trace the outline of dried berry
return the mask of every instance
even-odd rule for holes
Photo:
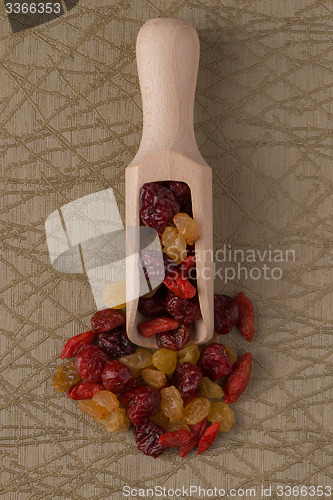
[[[208,399],[203,397],[198,397],[190,402],[185,408],[183,414],[182,418],[185,423],[192,425],[196,424],[202,421],[202,419],[208,416],[210,408],[210,403]]]
[[[118,408],[113,412],[109,414],[109,415],[103,422],[108,432],[117,433],[125,432],[129,430],[130,424],[130,420],[127,418],[125,408]]]
[[[129,355],[136,351],[136,346],[128,338],[126,331],[120,327],[115,329],[110,332],[106,332],[99,335],[99,345],[108,355],[110,359],[117,359],[123,356]]]
[[[188,214],[184,213],[178,213],[174,216],[173,221],[179,233],[179,235],[185,239],[187,244],[191,245],[199,239],[199,234],[196,225],[194,221]]]
[[[92,316],[91,320],[92,330],[98,334],[106,332],[112,330],[117,327],[125,324],[125,317],[121,311],[114,309],[107,308],[109,309],[104,309],[97,312]]]
[[[152,365],[152,355],[150,351],[140,348],[138,348],[135,353],[132,354],[127,356],[121,357],[119,361],[120,361],[124,364],[130,368],[134,370],[140,370]]]
[[[82,347],[78,353],[75,358],[75,365],[78,372],[83,380],[90,382],[100,383],[102,374],[105,364],[109,359],[108,355],[100,347],[93,345],[87,345]]]
[[[246,353],[235,363],[229,376],[226,385],[224,389],[224,402],[228,404],[235,402],[244,391],[248,384],[251,372],[252,366],[252,353]]]
[[[162,426],[166,429],[166,431],[170,432],[181,429],[186,429],[184,430],[190,431],[190,429],[188,425],[182,420],[178,420],[174,422],[170,422],[169,418],[168,420],[167,418],[168,422],[165,426],[166,427]]]
[[[160,426],[164,428],[162,429],[169,430],[170,422],[168,418],[164,413],[161,407],[161,405],[159,405],[159,406],[154,414],[149,417],[150,420]]]
[[[158,317],[160,318],[155,318],[148,321],[144,322],[139,325],[139,331],[142,336],[146,338],[160,333],[176,329],[180,326],[180,323],[172,318],[164,317]]]
[[[164,230],[162,237],[163,250],[177,265],[184,261],[185,258],[187,257],[186,242],[185,238],[181,236],[176,228],[168,226]]]
[[[134,389],[128,390],[121,393],[118,397],[119,403],[126,408],[127,408],[129,402],[140,390],[142,386],[136,386]]]
[[[188,362],[184,362],[178,366],[173,375],[172,381],[173,385],[177,388],[181,395],[183,399],[190,397],[198,388],[203,375],[201,368],[192,364]]]
[[[182,419],[183,411],[184,409],[183,404],[183,400],[178,390],[173,386],[164,388],[160,391],[162,399],[161,403],[161,407],[163,412],[170,420],[172,422]]]
[[[172,273],[166,276],[163,282],[167,288],[175,293],[178,297],[183,298],[193,298],[196,294],[196,288],[189,282],[188,278],[182,276],[179,270],[175,268]]]
[[[69,390],[73,386],[79,382],[81,378],[76,369],[75,366],[74,360],[71,360],[60,366],[57,368],[52,378],[51,383],[54,389],[59,392],[65,392]]]
[[[190,429],[193,436],[193,438],[186,444],[179,447],[178,453],[181,458],[185,457],[192,449],[196,446],[205,430],[207,423],[207,418],[205,417],[202,421],[194,425],[190,425]]]
[[[192,438],[192,436],[190,432],[185,430],[186,429],[178,429],[180,430],[171,431],[167,433],[160,437],[159,442],[160,444],[165,446],[168,447],[178,447],[187,444]]]
[[[250,343],[253,339],[255,330],[254,317],[254,312],[252,302],[247,298],[243,292],[240,292],[236,298],[236,302],[239,308],[239,315],[237,325],[242,336]]]
[[[92,401],[94,401],[100,405],[104,407],[111,413],[116,410],[119,406],[119,402],[116,396],[112,392],[104,390],[98,392],[92,397]]]
[[[152,369],[148,368],[146,368],[142,370],[141,375],[142,379],[149,385],[153,387],[158,389],[163,388],[166,382],[166,377],[165,373],[159,370]]]
[[[159,390],[149,386],[142,386],[130,400],[128,404],[126,414],[127,416],[135,426],[140,426],[148,420],[150,416],[154,414],[161,402],[161,396]]]
[[[87,382],[83,381],[78,383],[71,388],[67,393],[68,397],[75,400],[81,400],[90,399],[98,392],[104,389],[103,385],[99,383]]]
[[[186,362],[190,362],[195,366],[200,356],[200,351],[197,345],[191,345],[189,346],[185,346],[182,350],[177,353],[179,360],[180,363]]]
[[[198,449],[197,453],[198,455],[209,448],[212,444],[216,438],[218,434],[220,426],[220,422],[215,422],[210,426],[206,429],[199,441],[198,444]]]
[[[193,323],[201,318],[200,306],[199,305],[197,299],[184,299],[177,296],[173,292],[169,291],[166,297],[164,302],[165,310],[176,320],[182,323],[187,324]]]
[[[233,366],[236,363],[237,359],[237,355],[234,349],[230,346],[225,346],[226,349],[228,353],[231,360]]]
[[[148,298],[140,297],[138,304],[138,309],[140,313],[147,317],[152,317],[165,316],[164,297],[165,294],[162,286],[152,297]]]
[[[156,458],[162,454],[166,450],[165,446],[160,444],[159,441],[160,437],[165,433],[164,429],[151,421],[148,421],[141,426],[133,428],[133,432],[136,443],[139,450],[145,454],[154,458]]]
[[[191,325],[187,325],[183,324],[178,329],[168,332],[158,334],[156,339],[158,347],[163,348],[174,351],[180,351],[186,344],[190,340],[191,334],[192,328],[191,330]]]
[[[234,426],[235,420],[235,416],[234,412],[231,407],[227,404],[223,402],[212,402],[211,404],[209,413],[207,419],[211,422],[220,422],[220,432],[227,432],[231,430]]]
[[[233,326],[237,324],[239,313],[239,309],[238,305],[234,299],[226,295],[214,295],[214,328],[218,334],[228,334],[232,330]]]
[[[206,346],[201,353],[198,364],[202,368],[204,375],[215,381],[220,379],[224,376],[229,374],[232,370],[232,366],[230,358],[226,349],[222,344],[213,343]]]
[[[184,277],[189,277],[193,279],[196,278],[195,265],[196,261],[195,259],[195,255],[188,255],[179,266],[178,268],[183,278]]]
[[[215,382],[211,381],[208,377],[203,377],[200,383],[200,389],[202,396],[206,397],[210,399],[222,399],[224,394],[221,386]]]
[[[111,360],[106,363],[102,375],[102,381],[105,388],[106,389],[112,392],[118,393],[124,391],[129,390],[137,386],[137,382],[131,370],[125,365],[119,361],[115,360]]]
[[[158,183],[151,182],[143,185],[140,192],[140,213],[142,222],[148,227],[150,227],[158,231],[166,227],[172,219],[175,214],[179,212],[180,208],[180,204],[174,193],[168,188]]]
[[[60,355],[60,359],[64,359],[70,357],[74,357],[83,346],[90,344],[93,342],[96,335],[93,331],[89,331],[77,335],[69,339],[65,344]]]
[[[155,367],[160,370],[166,374],[171,374],[175,370],[177,362],[177,356],[176,352],[163,348],[156,351],[155,352],[152,357],[152,361]]]
[[[178,181],[168,181],[164,184],[172,191],[173,191],[177,198],[180,202],[182,205],[186,205],[190,202],[191,198],[191,192],[189,187],[186,183]]]
[[[87,414],[93,418],[97,421],[100,422],[106,418],[109,414],[109,411],[104,407],[100,405],[96,402],[92,400],[81,400],[83,401],[79,401],[79,408],[82,412]]]
[[[191,396],[185,399],[184,400],[184,409],[193,399],[197,398],[200,394],[200,391],[198,390],[196,390]]]

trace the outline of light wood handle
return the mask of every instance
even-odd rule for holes
[[[193,118],[194,100],[200,51],[198,34],[191,24],[181,19],[159,18],[150,20],[141,28],[137,38],[136,53],[143,108],[143,127],[142,140],[134,163],[142,161],[147,156],[165,150],[171,150],[184,154],[197,162],[204,163],[196,143],[193,125]]]

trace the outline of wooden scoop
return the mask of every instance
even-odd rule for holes
[[[200,154],[195,138],[193,124],[193,110],[200,49],[198,35],[192,25],[181,19],[159,18],[150,20],[141,28],[137,38],[136,53],[143,108],[143,130],[141,144],[135,157],[126,170],[125,176],[126,184],[126,227],[140,225],[139,206],[139,196],[142,185],[148,182],[173,180],[187,183],[191,189],[193,216],[201,238],[195,243],[196,254],[197,286],[202,319],[195,323],[195,330],[190,343],[200,344],[212,339],[214,322],[213,289],[213,243],[212,220],[212,171]],[[157,346],[155,337],[143,338],[138,331],[138,324],[147,320],[137,310],[138,298],[126,302],[126,317],[128,335],[132,342],[138,345],[150,348]],[[138,268],[135,259],[127,259],[126,273],[127,300],[138,287]],[[128,256],[134,256],[139,250],[138,242],[132,243],[128,251]]]

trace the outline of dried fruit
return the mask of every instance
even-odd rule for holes
[[[169,432],[174,431],[180,429],[184,429],[188,431],[190,431],[190,429],[188,425],[182,420],[178,420],[174,422],[170,422],[170,420],[168,419],[166,420],[168,421],[164,428]]]
[[[100,383],[102,374],[105,364],[109,359],[108,355],[100,347],[93,345],[87,345],[82,347],[78,353],[75,358],[75,366],[82,379],[89,382],[95,382]]]
[[[177,265],[181,263],[187,257],[186,242],[185,238],[181,236],[176,228],[168,226],[164,230],[162,237],[163,250]]]
[[[181,350],[176,354],[178,354],[179,362],[181,363],[185,362],[189,362],[193,364],[194,365],[196,364],[200,356],[200,351],[197,345],[189,345],[191,346],[186,346]]]
[[[119,406],[119,402],[116,396],[112,392],[104,390],[98,392],[92,397],[92,401],[94,401],[100,405],[104,407],[111,413],[115,411]]]
[[[140,370],[149,366],[152,365],[152,355],[150,351],[140,348],[138,348],[135,353],[130,355],[121,357],[119,360],[120,361],[127,366],[132,369],[136,370]]]
[[[231,360],[233,366],[236,363],[237,359],[237,355],[234,349],[230,346],[225,346],[226,349],[228,353]]]
[[[200,307],[196,299],[184,299],[179,297],[175,294],[173,292],[169,291],[165,299],[164,304],[166,311],[176,320],[182,323],[187,324],[193,323],[201,318],[201,314]]]
[[[69,339],[65,344],[60,355],[60,359],[64,359],[70,357],[74,357],[83,346],[90,344],[93,342],[96,335],[93,331],[89,331],[77,335]]]
[[[188,278],[182,276],[179,270],[176,267],[170,274],[166,276],[163,282],[167,288],[175,293],[178,297],[185,298],[193,298],[196,293],[196,288],[189,282]]]
[[[126,306],[126,283],[125,279],[120,281],[115,281],[109,284],[102,294],[102,298],[104,302],[108,308],[121,309]]]
[[[244,391],[248,384],[252,368],[252,353],[246,353],[235,363],[229,376],[226,385],[224,389],[224,402],[228,404],[235,402]]]
[[[184,277],[196,278],[195,263],[196,263],[195,259],[195,255],[188,255],[179,266],[178,268],[183,278]]]
[[[233,326],[237,324],[239,313],[239,308],[237,302],[232,298],[226,295],[219,295],[215,294],[214,297],[214,328],[218,334],[228,334],[232,330]]]
[[[190,339],[191,335],[191,325],[187,325],[183,324],[178,329],[168,332],[158,334],[156,339],[158,347],[168,349],[174,351],[178,351],[182,349]]]
[[[215,381],[220,379],[224,376],[229,374],[232,370],[232,366],[230,358],[226,349],[222,344],[213,343],[206,346],[201,353],[198,364],[202,368],[204,375]]]
[[[182,205],[187,204],[191,201],[191,192],[189,187],[186,183],[178,181],[168,181],[164,184],[172,191],[173,191],[177,198],[180,202]]]
[[[102,381],[104,386],[106,390],[117,393],[135,388],[137,386],[137,382],[133,374],[130,369],[125,365],[119,361],[115,360],[111,360],[106,363],[102,375]]]
[[[164,388],[160,391],[162,399],[161,402],[161,408],[164,414],[169,418],[172,423],[181,419],[184,411],[183,402],[182,398],[178,390],[173,386]]]
[[[104,407],[100,405],[96,402],[92,400],[81,400],[83,401],[79,401],[79,409],[83,412],[87,414],[92,417],[99,422],[103,420],[109,415],[109,411]]]
[[[72,359],[57,368],[52,378],[51,383],[54,389],[58,392],[65,392],[67,391],[81,380],[81,378],[77,371],[75,367],[75,363]]]
[[[160,444],[165,446],[168,447],[178,447],[187,444],[192,438],[192,436],[190,432],[185,430],[186,429],[178,429],[180,430],[171,431],[166,433],[162,436],[160,437],[159,442]]]
[[[205,430],[198,443],[198,449],[197,453],[198,455],[209,448],[212,444],[216,438],[218,434],[220,426],[220,422],[215,422]]]
[[[141,335],[146,338],[160,333],[176,329],[180,326],[179,322],[171,318],[165,317],[158,317],[160,318],[155,318],[145,322],[141,323],[138,328]]]
[[[234,426],[235,420],[235,414],[232,408],[227,404],[223,402],[212,402],[211,404],[209,413],[207,419],[211,422],[220,422],[220,432],[227,432],[231,430]]]
[[[169,430],[170,422],[168,418],[164,413],[161,407],[161,405],[160,404],[154,414],[149,417],[150,420],[158,425],[162,427],[166,430]]]
[[[152,361],[155,367],[160,370],[166,374],[171,374],[175,370],[177,362],[177,356],[176,352],[166,349],[162,349],[156,350],[152,357]]]
[[[222,399],[224,394],[223,390],[221,386],[215,382],[211,381],[208,377],[203,377],[201,381],[200,382],[200,389],[202,396],[206,397],[210,399]]]
[[[236,302],[239,308],[239,315],[237,325],[240,332],[245,339],[250,343],[253,339],[255,330],[254,317],[254,312],[252,302],[246,296],[242,291],[236,296]]]
[[[186,444],[179,447],[178,453],[181,458],[185,457],[196,445],[199,441],[201,437],[205,430],[207,423],[207,418],[205,417],[202,421],[194,425],[190,425],[190,429],[193,436],[193,438]]]
[[[77,400],[83,400],[90,399],[98,392],[104,389],[103,385],[99,383],[87,382],[83,381],[76,384],[67,392],[67,396],[72,399]]]
[[[148,368],[145,368],[141,373],[142,378],[146,383],[152,387],[159,389],[163,387],[164,386],[166,382],[166,378],[165,373],[159,370],[152,369]]]
[[[132,397],[134,397],[141,388],[143,386],[136,386],[134,389],[128,390],[121,393],[118,397],[119,403],[126,408],[127,408],[128,404]]]
[[[160,288],[153,296],[149,298],[144,298],[140,296],[138,304],[138,309],[140,313],[147,317],[152,317],[165,316],[164,299],[165,294],[163,288]]]
[[[125,324],[125,317],[121,311],[114,309],[107,308],[99,311],[94,314],[91,319],[92,330],[98,334],[106,332],[112,330],[117,327]]]
[[[199,234],[196,225],[194,221],[188,214],[184,213],[178,213],[173,217],[173,221],[178,230],[179,234],[185,239],[187,244],[191,245],[199,239]]]
[[[148,420],[150,416],[154,414],[161,402],[161,396],[159,390],[149,386],[141,386],[136,393],[130,400],[128,404],[126,414],[127,416],[135,426],[140,426]]]
[[[135,352],[136,346],[128,338],[126,331],[121,327],[115,329],[110,332],[106,332],[99,335],[99,345],[108,355],[110,359],[117,359],[123,356],[129,355]]]
[[[198,397],[192,401],[186,406],[184,410],[182,419],[183,419],[185,423],[192,425],[196,424],[208,415],[210,407],[210,403],[208,399],[203,397]]]
[[[143,185],[140,192],[140,213],[142,222],[148,227],[150,227],[158,231],[167,226],[175,214],[179,212],[180,208],[180,204],[174,193],[168,188],[158,183],[151,182]]]
[[[195,391],[195,392],[191,394],[191,396],[185,399],[184,400],[184,408],[194,399],[198,397],[200,395],[200,391],[198,390]]]
[[[166,450],[165,446],[160,444],[159,441],[160,437],[165,433],[164,429],[151,421],[148,421],[141,426],[133,428],[133,432],[136,443],[139,450],[145,454],[154,458],[159,456]]]
[[[109,415],[103,422],[108,432],[119,433],[128,431],[130,425],[130,421],[126,415],[126,410],[123,408],[118,408],[113,412],[109,414]]]
[[[175,371],[173,375],[172,381],[173,385],[177,388],[183,398],[185,399],[189,397],[198,389],[201,379],[203,375],[201,368],[192,364],[188,362],[184,362],[179,365]]]

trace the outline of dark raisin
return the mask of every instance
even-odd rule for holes
[[[174,351],[178,351],[182,349],[187,343],[190,339],[191,335],[191,329],[192,331],[191,325],[182,324],[178,329],[168,332],[162,333],[157,335],[157,347],[162,348],[168,349]]]
[[[239,312],[239,307],[236,301],[232,298],[226,295],[219,295],[215,294],[214,297],[214,327],[217,333],[222,334],[228,334],[232,329],[234,325],[238,322]]]
[[[165,446],[160,444],[159,441],[160,437],[165,433],[165,430],[160,426],[156,424],[151,421],[148,421],[142,425],[138,427],[133,427],[133,432],[136,443],[139,450],[145,454],[154,458],[156,458],[160,455],[166,450]]]
[[[75,356],[75,367],[82,379],[88,382],[92,382],[99,383],[101,380],[102,373],[105,365],[109,358],[107,354],[99,347],[94,345],[84,345]]]
[[[224,376],[228,375],[232,369],[232,365],[231,360],[228,353],[226,349],[223,345],[217,343],[213,343],[206,346],[201,353],[198,364],[202,369],[205,376],[209,377],[211,380],[215,381],[220,379]]]
[[[134,395],[129,401],[126,412],[127,416],[135,426],[140,426],[146,422],[150,416],[155,413],[161,401],[161,396],[159,390],[149,386],[142,386],[136,390]]]
[[[186,324],[193,323],[201,318],[200,307],[198,303],[197,298],[193,299],[184,299],[178,296],[171,291],[169,291],[164,301],[165,309],[173,318],[181,322]]]
[[[106,390],[117,393],[135,388],[137,385],[137,381],[134,376],[131,370],[125,365],[119,361],[115,360],[112,360],[106,363],[102,375],[102,382]]]
[[[180,212],[180,204],[174,193],[168,188],[157,183],[147,183],[142,186],[140,193],[140,213],[142,221],[146,226],[158,230],[160,230],[166,227],[172,219],[176,213]]]
[[[183,362],[178,366],[173,375],[172,381],[173,385],[177,388],[183,398],[186,399],[190,397],[198,388],[203,375],[202,369],[200,367],[196,366],[189,362]]]
[[[135,352],[137,346],[131,342],[128,338],[126,331],[120,327],[119,329],[115,329],[110,332],[106,332],[99,335],[99,344],[102,349],[109,355],[110,359],[117,359],[123,356],[129,355]]]

